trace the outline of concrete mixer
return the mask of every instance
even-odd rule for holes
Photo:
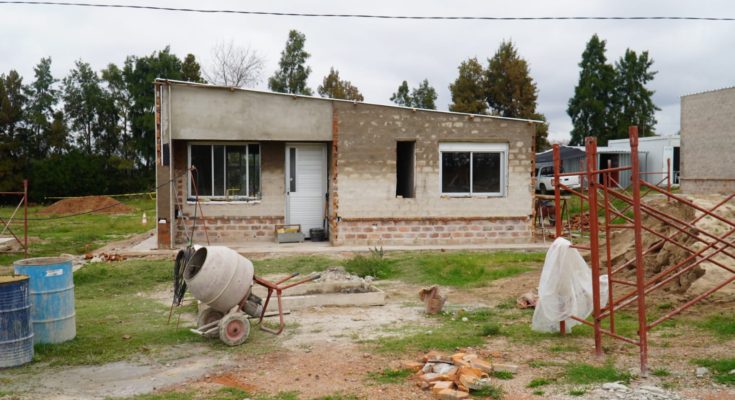
[[[281,297],[283,290],[317,279],[320,275],[311,275],[299,281],[291,283],[285,283],[300,274],[294,273],[276,282],[272,282],[254,275],[254,267],[251,261],[230,248],[222,246],[197,246],[181,250],[177,258],[177,263],[184,262],[183,279],[192,295],[201,303],[197,321],[197,328],[191,331],[197,334],[212,338],[219,337],[221,341],[230,346],[240,345],[248,338],[250,330],[249,317],[258,318],[259,329],[275,334],[280,334],[285,327]],[[274,292],[278,302],[279,329],[274,330],[264,327],[262,322],[270,300]],[[251,289],[255,283],[264,286],[268,291],[265,301],[253,294]]]

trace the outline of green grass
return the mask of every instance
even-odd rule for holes
[[[535,390],[531,393],[534,395],[539,396],[544,396],[545,394],[546,393],[542,390]]]
[[[584,363],[578,364],[569,364],[566,369],[566,379],[569,383],[576,384],[586,384],[595,383],[614,382],[621,381],[619,382],[629,383],[632,377],[630,373],[621,371],[615,368],[612,362],[608,362],[603,366],[596,366]]]
[[[500,252],[463,252],[451,253],[433,252],[417,253],[413,252],[391,253],[380,257],[373,251],[368,255],[358,255],[348,260],[322,256],[288,257],[255,261],[255,268],[263,273],[289,273],[293,272],[306,273],[323,270],[329,267],[343,265],[346,270],[361,276],[369,275],[382,279],[397,279],[405,282],[425,285],[436,284],[457,287],[478,287],[485,286],[494,280],[511,277],[533,270],[539,269],[545,257],[544,253],[498,251]]]
[[[527,386],[529,388],[535,388],[548,385],[552,383],[552,381],[548,379],[544,378],[535,378],[531,380]]]
[[[388,278],[392,276],[392,267],[393,261],[386,258],[382,255],[382,251],[379,253],[372,250],[370,256],[357,255],[351,259],[345,262],[345,270],[361,277],[371,276],[372,277],[382,279]]]
[[[697,365],[708,368],[712,374],[714,380],[720,384],[735,385],[735,374],[730,374],[730,371],[735,370],[735,358],[724,358],[722,359],[700,359],[694,361]]]
[[[493,371],[490,375],[495,378],[502,380],[509,380],[514,378],[514,374],[512,372],[508,371]]]
[[[177,329],[175,313],[171,324],[167,323],[169,306],[147,297],[145,293],[171,283],[172,261],[137,260],[114,263],[96,263],[88,264],[74,274],[77,332],[76,338],[65,343],[36,345],[34,362],[47,362],[53,365],[91,365],[129,359],[141,354],[156,354],[167,351],[172,345],[196,342],[211,345],[211,351],[267,351],[273,347],[272,339],[257,329],[252,329],[246,346],[230,348],[216,340],[207,340],[188,332],[189,327],[182,323]]]
[[[373,381],[380,384],[394,384],[403,382],[407,378],[413,374],[413,371],[406,369],[393,369],[387,368],[379,372],[372,372],[368,373],[368,377]]]
[[[503,388],[498,385],[491,384],[485,386],[478,390],[472,390],[470,393],[472,397],[483,398],[489,398],[495,400],[499,400],[503,399],[505,394]]]
[[[724,338],[730,338],[735,337],[735,319],[733,315],[714,315],[699,324],[701,327],[712,332],[718,336]]]
[[[145,232],[155,227],[155,216],[154,207],[155,201],[147,197],[119,200],[134,209],[132,213],[115,215],[97,214],[88,214],[62,219],[48,219],[54,216],[37,213],[45,206],[37,206],[29,207],[29,237],[36,238],[41,241],[33,240],[29,246],[30,250],[29,257],[56,256],[63,253],[74,254],[83,254],[96,249],[111,241],[123,239],[130,235]],[[0,265],[10,265],[15,261],[26,257],[22,253],[0,253]],[[0,217],[7,220],[14,211],[14,207],[0,207]],[[12,225],[11,229],[20,237],[23,233],[22,225]],[[147,212],[148,220],[146,226],[141,223],[142,212]],[[14,221],[21,221],[16,214]]]
[[[668,369],[664,368],[658,368],[652,370],[652,375],[658,377],[667,377],[671,375],[671,373]]]
[[[392,277],[411,283],[426,284],[439,284],[456,287],[478,287],[485,286],[492,281],[515,276],[534,269],[538,269],[543,262],[545,253],[530,253],[501,251],[499,252],[476,252],[402,254],[394,256],[393,273]]]
[[[476,346],[484,343],[483,325],[491,321],[494,317],[491,311],[487,309],[479,309],[475,311],[455,314],[445,313],[431,317],[437,324],[433,326],[409,327],[403,328],[402,335],[379,338],[369,342],[378,352],[395,353],[425,352],[430,350],[453,351],[457,348]],[[467,317],[467,321],[462,321],[463,317]]]
[[[582,388],[574,388],[569,391],[569,395],[574,396],[583,396],[585,393],[586,395],[586,389]]]
[[[316,271],[322,271],[334,266],[338,266],[344,264],[344,260],[330,257],[329,256],[301,256],[274,258],[253,261],[255,268],[259,275],[279,273],[290,273],[297,272],[303,274],[307,274]]]

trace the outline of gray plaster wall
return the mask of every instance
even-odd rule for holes
[[[735,192],[735,128],[735,88],[728,88],[709,92],[683,96],[681,100],[681,179],[681,190],[686,193],[702,193]]]
[[[261,190],[262,196],[260,200],[248,202],[201,202],[203,212],[206,217],[239,217],[284,216],[285,210],[285,142],[260,142],[261,150]],[[181,176],[177,181],[177,193],[185,215],[190,216],[194,214],[194,204],[185,200],[189,192],[188,177],[186,173],[187,163],[187,141],[174,141],[175,169],[176,176]]]
[[[337,189],[338,195],[338,216],[344,218],[398,218],[465,217],[528,217],[532,212],[532,181],[533,145],[535,129],[532,123],[526,122],[443,113],[361,104],[334,102],[335,114],[338,121]],[[468,142],[507,143],[509,147],[507,175],[507,194],[502,197],[451,197],[440,194],[439,147],[440,142]],[[396,143],[400,140],[415,140],[415,198],[396,198]]]
[[[229,141],[327,141],[331,140],[332,107],[330,101],[316,101],[299,97],[239,90],[229,90],[228,88],[172,84],[164,85],[162,107],[163,121],[163,138],[166,143],[169,137],[174,140]]]

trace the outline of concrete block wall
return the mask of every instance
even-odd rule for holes
[[[334,244],[362,244],[380,239],[385,243],[407,244],[412,243],[445,243],[459,239],[458,234],[451,235],[438,231],[434,238],[428,228],[434,224],[459,225],[478,230],[462,231],[462,237],[477,243],[496,243],[530,240],[530,225],[517,229],[518,235],[477,234],[472,232],[500,232],[491,230],[483,231],[487,226],[511,219],[521,224],[531,220],[533,189],[532,180],[535,126],[529,122],[480,117],[360,104],[334,103],[338,146],[333,188],[337,194],[336,223],[332,225],[331,238]],[[441,194],[439,148],[441,142],[454,143],[499,143],[508,145],[507,183],[504,196],[475,196],[455,197]],[[396,198],[396,141],[415,141],[415,198]],[[393,233],[394,223],[409,224],[410,232]],[[367,233],[367,227],[375,231]]]
[[[735,87],[685,96],[681,97],[681,110],[680,187],[683,193],[735,193],[735,122]]]
[[[500,244],[521,243],[530,242],[532,233],[530,220],[525,217],[497,218],[476,218],[454,219],[435,218],[419,219],[401,219],[387,220],[379,219],[343,220],[340,224],[340,233],[338,244],[343,245],[365,245],[374,246],[386,244],[399,245],[448,245],[496,243]]]
[[[227,217],[212,217],[198,218],[196,222],[196,228],[194,235],[194,243],[207,243],[207,235],[211,243],[237,243],[245,241],[271,241],[275,240],[274,226],[277,224],[283,224],[284,220],[283,216],[261,216],[255,217],[229,216]],[[185,221],[181,221],[177,224],[176,237],[176,243],[186,243],[187,238],[187,234],[191,234],[194,222],[192,218]]]
[[[235,243],[241,241],[266,241],[274,239],[274,225],[285,223],[285,180],[284,176],[285,150],[285,142],[261,142],[261,200],[249,202],[201,202],[201,210],[197,212],[198,218],[195,243],[204,243],[206,238],[202,229],[203,220],[209,228],[210,242]],[[186,172],[187,164],[187,141],[174,141],[174,155],[175,191],[177,199],[176,207],[181,204],[184,218],[176,218],[174,230],[176,245],[186,242],[184,224],[185,222],[190,233],[194,214],[194,202],[187,201],[189,176]],[[205,219],[201,219],[202,211]]]

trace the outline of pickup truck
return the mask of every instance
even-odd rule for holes
[[[535,189],[542,194],[545,194],[553,192],[554,188],[553,182],[554,178],[553,166],[545,166],[540,168],[536,168],[536,185]],[[580,186],[580,180],[579,176],[565,176],[560,178],[560,183],[572,189],[578,189]],[[560,173],[564,173],[563,167]]]

